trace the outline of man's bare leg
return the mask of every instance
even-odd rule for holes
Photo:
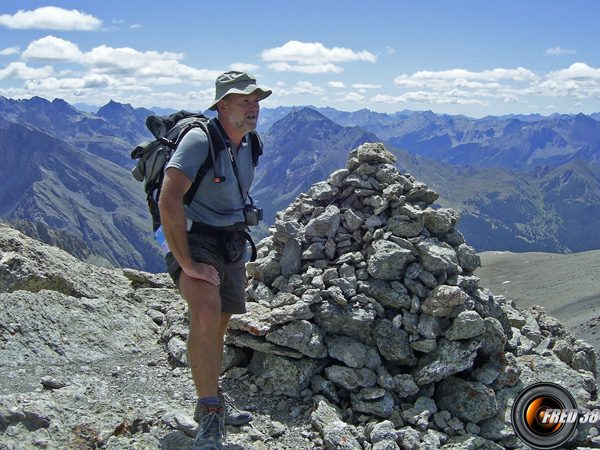
[[[187,343],[188,349],[188,360],[197,392],[198,398],[216,397],[218,392],[219,378],[222,365],[224,336],[231,315],[221,313],[221,304],[219,292],[219,288],[205,281],[192,278],[182,273],[180,280],[180,285],[183,296],[187,302],[190,314],[190,329]]]

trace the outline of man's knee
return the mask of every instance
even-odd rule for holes
[[[182,280],[181,287],[182,294],[187,303],[192,322],[196,320],[202,321],[207,320],[219,323],[221,314],[221,302],[219,288],[207,282],[200,280],[186,279],[188,280]]]

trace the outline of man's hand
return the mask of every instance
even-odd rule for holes
[[[220,283],[219,275],[215,267],[202,263],[193,260],[190,253],[186,228],[186,214],[183,202],[183,197],[193,183],[183,172],[175,168],[168,168],[166,171],[159,203],[162,224],[166,239],[172,252],[185,274],[191,278],[205,281],[218,287]]]
[[[220,280],[218,272],[214,266],[194,261],[192,261],[190,265],[182,268],[183,271],[191,278],[203,280],[217,287],[220,285]]]

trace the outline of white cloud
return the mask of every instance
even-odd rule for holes
[[[346,86],[343,82],[339,81],[331,81],[327,83],[329,87],[340,89],[341,88],[345,88]]]
[[[397,77],[394,81],[395,86],[410,88],[421,88],[426,87],[436,89],[446,89],[454,83],[467,83],[477,81],[480,83],[479,87],[487,85],[480,82],[495,83],[501,81],[524,82],[532,82],[540,78],[530,70],[520,67],[516,69],[505,69],[499,68],[478,72],[473,72],[463,69],[455,69],[435,72],[429,71],[422,71],[409,75],[404,74]]]
[[[292,90],[293,93],[298,94],[304,94],[321,95],[324,93],[324,89],[309,82],[305,81],[302,81],[297,83],[295,87]]]
[[[356,89],[374,89],[381,88],[381,85],[367,84],[356,83],[351,86]]]
[[[297,41],[290,41],[283,45],[284,46],[264,50],[261,54],[262,59],[268,62],[272,62],[269,66],[270,69],[276,71],[293,71],[305,73],[340,73],[344,70],[335,64],[359,61],[374,63],[376,62],[377,57],[371,53],[365,50],[361,51],[356,51],[346,48],[339,47],[327,48],[321,43],[305,43]]]
[[[410,91],[398,96],[388,95],[375,96],[373,100],[377,102],[392,103],[407,103],[411,102],[437,104],[482,105],[488,105],[490,101],[497,100],[507,103],[520,102],[523,96],[541,92],[540,85],[541,77],[528,69],[520,67],[515,69],[498,68],[476,72],[463,69],[453,69],[441,71],[421,71],[410,75],[403,74],[395,78],[394,83],[397,87]]]
[[[552,97],[569,97],[578,99],[589,98],[600,98],[600,68],[593,68],[584,63],[574,63],[569,68],[551,72],[547,75],[545,80],[530,89],[536,93]]]
[[[175,82],[191,81],[198,82],[213,81],[220,72],[202,69],[198,69],[185,65],[180,62],[184,57],[182,53],[147,51],[143,53],[129,47],[115,48],[103,45],[94,48],[88,52],[82,52],[76,44],[53,36],[47,36],[31,43],[21,56],[24,61],[41,62],[69,62],[81,64],[89,69],[91,73],[102,74],[110,74],[122,76],[151,77],[168,77]]]
[[[390,104],[403,103],[448,104],[459,104],[466,105],[470,104],[487,105],[488,103],[482,100],[465,98],[461,95],[446,93],[442,93],[422,91],[415,91],[413,92],[409,92],[399,96],[395,96],[380,94],[373,97],[371,101],[375,103],[386,103]]]
[[[589,81],[596,82],[600,81],[600,68],[593,68],[584,63],[574,63],[569,68],[551,72],[547,77],[549,79],[559,81],[572,81],[585,82]]]
[[[340,101],[345,102],[350,102],[359,103],[364,102],[365,98],[365,96],[355,92],[350,92],[340,98]]]
[[[334,73],[339,73],[343,72],[343,69],[331,63],[315,64],[304,65],[298,64],[292,65],[286,62],[276,62],[268,65],[268,68],[274,71],[279,72],[297,72],[311,74]]]
[[[396,86],[406,91],[398,95],[377,95],[370,101],[384,103],[426,103],[433,104],[488,105],[495,100],[504,103],[519,103],[526,104],[552,98],[568,98],[580,101],[587,99],[600,99],[600,68],[595,68],[579,61],[567,68],[544,74],[537,74],[528,69],[520,67],[516,69],[505,69],[499,68],[477,72],[460,69],[440,71],[421,71],[411,75],[405,74],[398,76],[394,81]]]
[[[48,77],[53,74],[53,68],[50,66],[46,66],[42,68],[34,68],[28,67],[24,62],[13,62],[4,69],[0,69],[0,80],[15,79],[42,79]]]
[[[305,81],[300,81],[294,86],[290,89],[286,89],[282,87],[278,88],[276,92],[278,96],[285,96],[295,94],[306,95],[304,94],[317,95],[324,95],[324,90],[322,87],[314,85],[315,84]]]
[[[337,47],[329,49],[320,43],[304,43],[297,41],[290,41],[281,47],[265,50],[261,53],[264,61],[291,61],[306,64],[314,64],[332,62],[348,62],[360,60],[374,63],[377,57],[366,51],[356,52],[350,49]]]
[[[183,59],[183,54],[168,52],[159,53],[154,51],[140,52],[129,47],[115,48],[104,45],[101,45],[82,55],[79,62],[84,65],[90,68],[95,72],[105,73],[147,76],[161,75],[166,73],[171,74],[178,74],[182,72],[190,72],[195,69],[180,64],[179,60]]]
[[[548,55],[557,55],[572,54],[576,54],[576,50],[568,49],[564,49],[559,46],[552,48],[546,50],[545,54]]]
[[[505,103],[518,103],[519,101],[519,99],[515,96],[506,96],[503,101]]]
[[[50,35],[30,43],[27,49],[23,52],[22,57],[23,61],[40,62],[75,62],[80,60],[83,55],[78,46],[71,42]]]
[[[253,72],[259,69],[259,66],[254,64],[244,63],[234,63],[229,66],[231,70],[241,71],[246,72]]]
[[[18,54],[20,50],[20,48],[19,46],[15,46],[13,47],[9,47],[2,50],[0,50],[0,55],[3,56],[7,56],[11,55]]]
[[[6,14],[0,15],[0,24],[11,29],[41,29],[64,30],[81,30],[86,31],[99,29],[103,22],[91,15],[75,10],[67,10],[62,8],[51,6],[46,6],[30,11],[20,10],[13,15]]]
[[[76,90],[95,89],[113,87],[118,85],[124,83],[109,76],[95,75],[87,75],[83,77],[71,78],[60,78],[50,77],[42,79],[32,80],[27,80],[24,85],[26,89],[34,91],[49,92],[78,91]]]

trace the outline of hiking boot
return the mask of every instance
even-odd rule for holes
[[[224,414],[225,408],[223,404],[219,403],[210,403],[206,404],[198,404],[196,409],[199,425],[197,433],[192,446],[192,450],[223,450],[222,441],[224,433]]]
[[[248,411],[240,410],[230,396],[224,392],[220,391],[219,394],[220,400],[225,406],[225,425],[240,426],[248,424],[253,418],[252,414]]]
[[[231,397],[219,389],[218,397],[221,403],[224,407],[224,421],[225,425],[240,426],[248,424],[253,418],[252,414],[247,411],[240,410],[231,398]],[[194,419],[199,422],[201,412],[201,404],[197,402],[194,414]]]

